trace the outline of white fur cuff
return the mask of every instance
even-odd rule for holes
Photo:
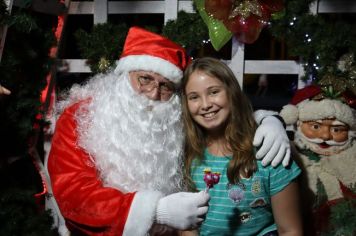
[[[163,196],[161,192],[155,191],[142,191],[136,193],[131,205],[129,213],[124,229],[123,236],[146,236],[151,227],[155,219],[155,214],[158,201]]]

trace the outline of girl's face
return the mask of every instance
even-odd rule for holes
[[[230,109],[229,102],[226,89],[224,85],[221,81],[214,77],[208,75],[201,71],[194,71],[190,76],[185,88],[185,93],[187,97],[187,101],[188,109],[193,120],[208,131],[214,132],[223,129],[225,125],[230,113]]]

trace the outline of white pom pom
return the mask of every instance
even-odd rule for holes
[[[288,104],[289,105],[285,105],[280,112],[280,115],[284,120],[287,125],[295,124],[297,122],[299,114],[298,109],[296,106]]]

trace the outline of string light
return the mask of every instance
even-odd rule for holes
[[[297,19],[297,17],[293,17],[292,21],[288,24],[292,26],[293,26],[295,22]]]

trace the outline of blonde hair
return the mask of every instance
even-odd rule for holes
[[[241,90],[237,80],[230,68],[222,62],[216,59],[208,57],[196,59],[185,70],[182,82],[182,115],[185,131],[185,175],[187,182],[191,188],[194,186],[190,175],[192,161],[195,159],[202,160],[204,150],[207,145],[206,137],[204,133],[204,129],[193,120],[189,112],[187,97],[185,93],[185,88],[193,72],[198,71],[202,72],[221,81],[224,85],[226,90],[230,105],[230,114],[225,127],[225,138],[229,145],[232,152],[232,158],[227,168],[227,176],[230,182],[235,184],[239,182],[241,176],[250,177],[256,171],[257,167],[252,142],[256,128],[256,124],[253,115],[253,109],[248,99]]]

